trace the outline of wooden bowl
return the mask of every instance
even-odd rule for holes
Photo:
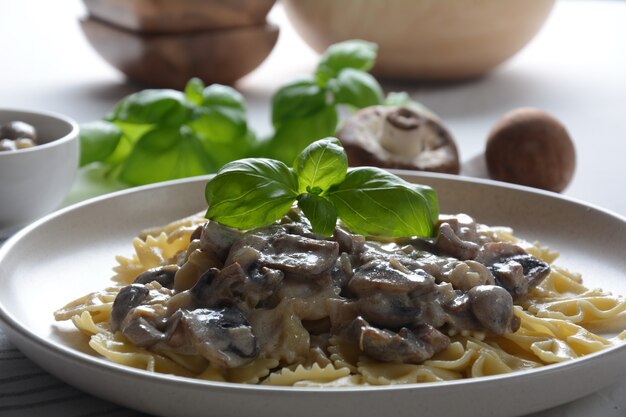
[[[117,0],[83,0],[91,16],[106,22],[129,30],[150,33],[168,33],[219,29],[246,26],[255,26],[263,24],[268,13],[276,0]]]
[[[269,24],[221,30],[164,35],[144,34],[127,31],[91,18],[80,21],[82,29],[91,44],[105,60],[125,74],[129,79],[149,86],[182,89],[190,78],[198,77],[208,84],[213,83],[230,84],[253,70],[269,55],[277,40],[279,30],[277,26]]]
[[[377,75],[390,78],[439,80],[471,78],[482,75],[512,56],[531,40],[541,27],[552,9],[555,0],[477,0],[469,2],[465,0],[341,0],[284,0],[283,4],[289,18],[300,35],[313,49],[321,52],[333,43],[350,39],[367,39],[380,45],[377,63],[373,71]]]

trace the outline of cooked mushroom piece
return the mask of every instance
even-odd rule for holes
[[[139,284],[147,284],[154,281],[158,282],[162,286],[168,288],[173,288],[175,275],[179,268],[177,265],[164,265],[166,266],[161,266],[150,269],[138,275],[132,283]]]
[[[384,260],[373,260],[356,269],[348,284],[348,289],[359,298],[359,306],[364,317],[377,325],[385,327],[397,327],[415,324],[419,320],[420,308],[414,301],[422,295],[431,293],[436,290],[433,278],[422,271],[411,271],[401,266],[398,262],[388,262]]]
[[[37,142],[37,133],[35,127],[25,122],[21,121],[11,121],[0,125],[0,139],[8,139],[15,140],[24,138],[29,139],[36,144]]]
[[[406,107],[388,106],[373,106],[362,109],[348,118],[338,133],[338,137],[342,143],[347,154],[351,166],[372,165],[387,168],[411,169],[458,174],[460,169],[457,147],[451,135],[438,119],[429,114]]]
[[[194,307],[213,308],[235,305],[245,310],[255,308],[262,301],[271,296],[283,279],[283,273],[277,270],[273,270],[264,267],[256,268],[246,273],[238,263],[233,263],[220,270],[213,268],[203,274],[196,284],[190,291]]]
[[[205,251],[214,253],[222,262],[224,262],[234,242],[241,237],[242,233],[240,231],[222,225],[214,221],[208,221],[203,227],[203,229],[200,235],[200,247]]]
[[[130,313],[126,317],[121,326],[122,333],[136,346],[148,348],[164,340],[166,335],[158,329],[154,323],[141,316]]]
[[[197,352],[209,360],[212,365],[223,368],[231,368],[246,365],[257,357],[259,350],[258,343],[250,325],[243,314],[236,308],[229,307],[220,310],[204,309],[189,310],[181,309],[174,314],[171,319],[176,325],[181,326],[187,338],[195,348]]]
[[[480,250],[480,246],[474,242],[461,240],[455,233],[449,223],[442,223],[439,227],[438,233],[435,244],[438,250],[442,253],[456,258],[460,260],[470,260],[475,258],[478,254]]]
[[[361,235],[356,235],[349,232],[339,227],[336,227],[333,234],[333,240],[339,244],[339,253],[345,253],[351,256],[357,256],[361,254],[365,249],[365,238]]]
[[[148,288],[142,284],[131,284],[121,289],[114,300],[110,316],[110,327],[113,332],[120,330],[123,321],[129,312],[134,308],[138,306],[146,299],[149,294]]]
[[[504,242],[494,242],[485,244],[478,255],[475,260],[487,266],[494,276],[496,280],[497,284],[509,291],[514,298],[525,295],[533,288],[539,284],[550,272],[550,266],[543,261],[528,254],[525,250],[518,246]]]
[[[502,335],[508,331],[514,332],[519,328],[520,322],[513,314],[513,298],[505,289],[499,286],[491,285],[481,285],[473,288],[467,293],[472,312],[484,328],[498,335]]]
[[[17,150],[16,142],[10,139],[1,139],[0,142],[0,152],[5,151],[13,151]]]
[[[442,280],[450,283],[456,289],[466,292],[472,288],[481,285],[491,285],[495,284],[495,279],[487,267],[475,261],[468,260],[466,261],[457,263],[451,268],[440,274]]]
[[[259,229],[246,235],[233,244],[225,263],[227,265],[238,262],[245,271],[252,265],[277,270],[296,278],[308,277],[328,272],[332,269],[339,255],[339,244],[333,241],[321,240],[303,236],[286,233],[286,227],[276,225]]]
[[[427,325],[421,325],[411,329],[403,327],[396,333],[389,330],[380,329],[370,326],[362,317],[358,317],[351,326],[351,331],[357,338],[359,349],[372,358],[385,362],[404,363],[412,363],[419,364],[448,347],[450,342],[449,338],[431,326]]]
[[[338,242],[313,239],[297,235],[283,234],[272,240],[272,244],[275,254],[263,255],[261,264],[270,268],[280,270],[284,272],[304,276],[317,275],[330,270],[334,266],[339,254],[339,246]]]

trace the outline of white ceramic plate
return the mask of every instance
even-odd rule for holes
[[[81,389],[114,402],[153,414],[165,416],[260,416],[295,415],[304,417],[335,416],[361,416],[516,416],[558,405],[590,393],[615,381],[626,369],[626,346],[615,347],[582,359],[529,371],[471,380],[390,387],[367,387],[352,389],[287,388],[215,383],[149,373],[113,364],[84,352],[84,340],[68,323],[54,323],[52,312],[73,298],[107,286],[116,254],[130,255],[131,240],[141,229],[162,224],[204,209],[203,187],[207,179],[188,179],[119,193],[73,206],[53,214],[24,229],[0,249],[0,316],[5,323],[5,329],[16,345],[43,368]],[[407,178],[434,186],[440,195],[442,213],[466,212],[482,222],[494,225],[511,225],[524,239],[537,240],[563,252],[560,264],[583,273],[586,284],[626,295],[626,219],[593,207],[553,194],[481,180],[472,180],[450,176],[405,173]]]

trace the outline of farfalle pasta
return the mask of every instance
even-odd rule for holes
[[[91,349],[112,362],[150,371],[221,382],[309,387],[336,387],[425,383],[486,376],[526,370],[577,358],[606,348],[626,338],[625,332],[610,340],[587,329],[625,314],[626,300],[601,290],[585,288],[580,276],[554,264],[557,252],[516,238],[510,229],[477,224],[466,215],[441,216],[436,239],[367,240],[338,226],[330,239],[312,233],[309,222],[295,209],[288,216],[270,226],[241,233],[195,215],[143,233],[132,241],[134,252],[130,257],[118,256],[112,286],[73,301],[55,313],[56,320],[69,320],[88,337]]]

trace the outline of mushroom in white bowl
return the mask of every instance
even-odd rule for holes
[[[79,156],[79,127],[74,121],[67,117],[55,113],[0,109],[0,133],[7,138],[0,138],[5,146],[0,153],[0,237],[7,236],[22,226],[58,208],[70,189],[78,166]],[[23,139],[31,139],[27,145],[19,145],[28,142]]]

